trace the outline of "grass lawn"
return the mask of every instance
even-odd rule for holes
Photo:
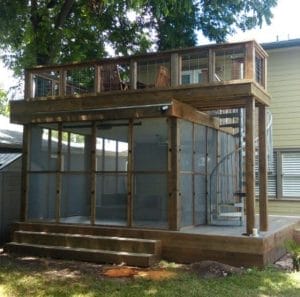
[[[274,268],[270,268],[260,271],[254,269],[248,270],[242,275],[229,276],[215,279],[203,279],[186,269],[169,267],[163,270],[171,273],[169,275],[173,277],[157,280],[152,280],[141,277],[122,278],[112,279],[103,276],[103,267],[94,265],[92,269],[80,267],[78,267],[78,263],[60,261],[59,264],[53,264],[53,260],[29,260],[29,263],[24,264],[25,260],[18,260],[8,257],[4,258],[0,257],[0,297],[53,296],[57,297],[68,296],[78,297],[81,296],[87,297],[102,296],[126,296],[130,297],[153,296],[179,296],[185,297],[200,296],[217,297],[236,296],[240,297],[247,296],[259,296],[264,297],[269,296],[300,297],[300,273],[288,273]],[[97,274],[97,269],[101,272]]]

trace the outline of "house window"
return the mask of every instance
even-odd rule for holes
[[[282,191],[283,197],[288,198],[300,198],[300,152],[285,152],[283,153],[282,154]]]

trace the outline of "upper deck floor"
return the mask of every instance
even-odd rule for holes
[[[260,104],[269,105],[270,99],[266,91],[266,73],[267,53],[254,41],[236,43],[216,44],[185,49],[125,57],[111,58],[89,62],[37,67],[25,70],[25,93],[23,102],[12,102],[12,121],[22,122],[22,115],[29,106],[35,107],[35,111],[44,112],[52,105],[52,112],[59,111],[56,99],[60,101],[60,106],[64,105],[61,100],[68,106],[72,112],[81,105],[80,100],[91,108],[99,108],[104,107],[147,103],[164,98],[170,100],[174,99],[191,105],[199,110],[205,110],[243,106],[246,97],[254,97]],[[76,104],[71,104],[76,99]],[[30,113],[34,110],[30,108]]]

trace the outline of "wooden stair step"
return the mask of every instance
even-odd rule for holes
[[[74,248],[59,246],[53,246],[33,244],[21,243],[15,242],[11,242],[6,244],[4,248],[5,252],[21,255],[28,255],[35,256],[48,257],[60,259],[64,259],[84,261],[98,263],[106,263],[115,264],[126,263],[127,265],[134,266],[147,267],[155,264],[158,260],[157,256],[152,254],[144,253],[136,253],[117,251],[102,250],[96,249]]]
[[[104,250],[139,253],[148,253],[157,255],[161,255],[161,242],[157,240],[133,238],[129,238],[114,236],[100,236],[80,234],[59,233],[26,231],[20,230],[19,231],[15,231],[13,237],[15,242],[22,243],[55,246],[65,246],[73,248],[98,249]]]

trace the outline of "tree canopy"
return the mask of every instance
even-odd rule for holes
[[[0,14],[0,49],[11,54],[4,56],[4,60],[7,66],[14,70],[17,75],[21,73],[23,68],[36,65],[69,62],[100,58],[108,55],[107,48],[112,47],[117,55],[125,55],[140,52],[144,52],[154,47],[160,50],[197,45],[197,31],[202,31],[206,37],[217,42],[225,41],[227,36],[233,33],[236,28],[247,30],[266,23],[270,24],[272,16],[271,9],[277,4],[277,0],[32,0],[24,1],[0,0],[1,7]]]

